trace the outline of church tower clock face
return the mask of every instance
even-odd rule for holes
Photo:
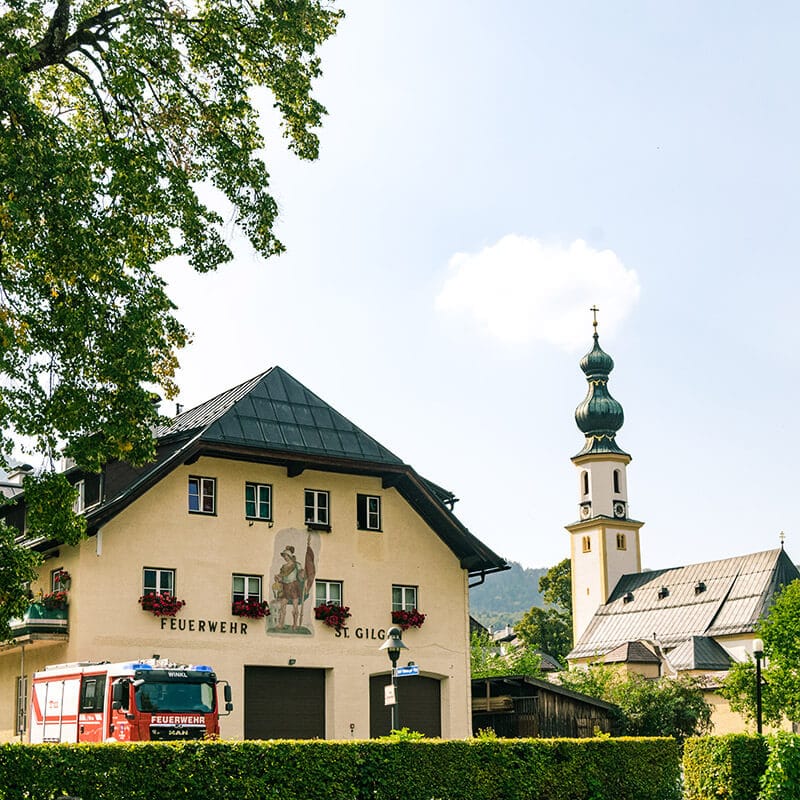
[[[605,603],[622,575],[641,571],[638,533],[641,523],[629,518],[626,469],[632,457],[620,448],[615,438],[624,421],[622,405],[608,392],[609,375],[615,366],[613,360],[599,345],[596,308],[592,308],[594,315],[593,347],[579,362],[587,381],[587,394],[575,411],[576,424],[585,437],[584,447],[571,459],[579,471],[578,520],[567,526],[571,540],[571,560],[573,591],[573,633],[576,640],[583,632],[600,605]],[[584,546],[587,540],[593,542],[591,547]]]

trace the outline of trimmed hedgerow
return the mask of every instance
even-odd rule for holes
[[[760,783],[767,761],[767,742],[763,737],[744,734],[730,734],[721,736],[710,736],[688,739],[684,746],[683,762],[684,770],[684,788],[686,800],[755,800],[759,795]]]
[[[761,793],[758,800],[800,800],[800,736],[787,733],[778,733],[767,737],[768,751],[766,769],[761,784]]]
[[[679,751],[674,739],[599,739],[573,740],[360,741],[348,742],[306,741],[203,742],[77,745],[0,745],[0,799],[5,800],[47,800],[65,795],[91,800],[157,800],[184,798],[211,798],[219,800],[475,800],[679,800]]]

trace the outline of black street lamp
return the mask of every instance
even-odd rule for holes
[[[391,678],[392,695],[391,712],[391,730],[400,730],[399,715],[399,705],[397,693],[397,677],[396,673],[399,656],[402,649],[409,649],[402,641],[402,630],[398,627],[393,627],[388,630],[385,641],[379,649],[386,650],[392,665]]]
[[[753,641],[753,652],[756,663],[756,714],[757,732],[760,736],[762,733],[762,690],[761,667],[761,663],[764,653],[764,646],[763,642],[760,638]]]

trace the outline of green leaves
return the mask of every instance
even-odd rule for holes
[[[762,663],[762,715],[765,723],[775,725],[783,719],[795,720],[800,718],[800,580],[795,580],[780,591],[766,617],[757,628],[757,633],[764,641],[765,659]],[[754,721],[756,712],[756,682],[754,661],[734,664],[722,686],[720,692],[730,703],[731,709]]]
[[[258,251],[268,257],[284,249],[273,233],[278,207],[268,190],[269,174],[259,155],[264,143],[249,96],[255,85],[270,88],[283,117],[284,133],[300,158],[316,158],[323,107],[311,97],[311,82],[320,72],[317,48],[334,33],[342,14],[315,0],[264,2],[225,0],[188,5],[178,0],[151,0],[109,7],[92,0],[62,0],[57,3],[16,1],[0,11],[0,372],[7,387],[0,410],[0,428],[33,439],[37,450],[57,454],[64,446],[91,468],[112,457],[141,462],[153,457],[150,428],[158,419],[148,400],[151,386],[168,397],[175,393],[176,353],[188,340],[153,266],[169,256],[184,256],[196,271],[208,271],[231,258],[219,214],[199,200],[197,182],[209,179],[234,205],[236,219]]]
[[[41,537],[47,540],[59,541],[76,546],[86,534],[86,518],[73,512],[73,505],[78,497],[78,490],[71,485],[63,473],[47,472],[37,476],[26,476],[23,481],[27,514],[26,519],[28,537],[35,539]]]
[[[573,644],[570,559],[566,558],[547,571],[539,580],[539,590],[549,607],[543,608],[534,606],[529,609],[515,627],[516,634],[531,648],[540,650],[564,662]]]
[[[15,540],[19,533],[16,529],[0,522],[0,643],[11,637],[9,622],[12,618],[21,618],[28,606],[28,598],[26,590],[27,583],[36,579],[41,561],[39,554],[28,549],[19,547]]]
[[[470,665],[472,678],[485,678],[512,675],[524,675],[532,677],[542,677],[541,658],[530,646],[521,645],[511,648],[505,653],[501,653],[499,645],[493,641],[488,634],[481,632],[472,632],[470,640]]]
[[[607,665],[593,665],[586,669],[576,668],[559,674],[561,685],[568,689],[593,696],[619,707],[619,720],[620,734],[634,736],[671,736],[682,742],[686,737],[707,732],[711,726],[711,708],[704,698],[702,683],[698,679],[687,677],[650,679],[638,673],[625,674]]]

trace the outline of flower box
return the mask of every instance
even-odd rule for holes
[[[416,610],[418,609],[412,609],[411,611],[399,610],[391,612],[392,621],[395,625],[399,625],[404,631],[411,627],[420,628],[425,621],[426,615]]]
[[[253,599],[247,600],[237,600],[232,602],[231,615],[256,619],[264,618],[270,614],[269,604],[265,601],[260,601]]]
[[[167,592],[161,593],[149,593],[138,598],[143,610],[151,611],[154,616],[174,616],[185,605],[185,601],[177,599]]]
[[[68,600],[68,596],[66,591],[55,591],[44,595],[43,595],[40,602],[46,610],[64,610],[67,608]]]
[[[327,603],[314,607],[315,619],[322,621],[328,626],[334,628],[338,633],[346,627],[346,621],[351,615],[349,611],[349,607],[336,604],[329,604]]]

